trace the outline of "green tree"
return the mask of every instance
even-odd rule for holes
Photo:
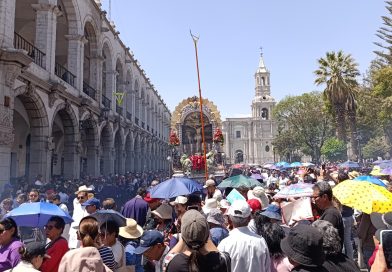
[[[350,130],[350,141],[353,149],[353,153],[358,156],[358,150],[356,136],[356,112],[357,106],[355,97],[358,85],[356,78],[359,74],[358,65],[354,60],[350,54],[344,54],[343,51],[333,52],[327,52],[325,58],[318,59],[319,68],[314,72],[316,76],[315,83],[317,85],[326,85],[324,92],[324,96],[330,106],[332,107],[335,119],[337,131],[337,138],[345,143],[347,139],[346,122],[346,118],[347,116]]]
[[[345,160],[347,156],[346,157],[347,152],[346,145],[343,141],[340,140],[335,137],[331,137],[325,141],[325,143],[321,149],[321,154],[325,156],[328,160],[332,161]]]
[[[278,154],[281,159],[281,160],[290,161],[297,155],[300,150],[301,146],[299,142],[298,143],[297,138],[295,135],[295,131],[288,129],[289,130],[284,130],[279,133],[278,134],[275,138],[272,144],[274,147],[275,152]]]
[[[384,158],[389,156],[388,150],[390,150],[390,146],[385,139],[386,138],[381,137],[377,137],[368,141],[366,145],[363,148],[363,156],[366,160],[371,158],[375,159],[378,157],[382,157]]]
[[[310,93],[305,93],[299,96],[287,96],[276,105],[274,109],[273,114],[278,123],[278,125],[282,130],[284,137],[291,137],[291,141],[295,141],[295,144],[290,144],[290,146],[294,146],[296,150],[300,147],[301,151],[309,150],[313,161],[319,162],[321,154],[321,149],[326,139],[331,136],[330,130],[330,125],[331,121],[330,116],[326,111],[324,105],[322,95],[317,92],[312,92]]]
[[[392,65],[392,9],[392,1],[386,1],[386,8],[388,12],[388,16],[383,16],[381,17],[383,21],[383,26],[379,28],[379,29],[375,35],[381,39],[380,43],[379,41],[374,43],[381,49],[373,52],[378,56],[376,63],[381,67],[389,65]]]

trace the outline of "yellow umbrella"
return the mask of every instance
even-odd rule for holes
[[[381,169],[380,166],[374,166],[371,172],[370,171],[370,175],[375,176],[383,176],[386,175],[381,173]]]
[[[333,195],[339,200],[341,204],[348,206],[361,211],[368,214],[373,213],[371,212],[386,213],[392,211],[392,193],[388,191],[385,187],[376,185],[369,182],[363,182],[351,180],[347,180],[340,183],[333,188]]]

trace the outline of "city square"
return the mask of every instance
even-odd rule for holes
[[[202,2],[193,5],[176,0],[168,2],[134,2],[123,0],[0,0],[0,233],[0,271],[283,271],[392,271],[392,39],[392,2],[349,1],[345,3],[289,3],[284,0],[272,3]]]

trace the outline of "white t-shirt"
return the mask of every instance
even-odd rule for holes
[[[125,267],[126,263],[125,252],[125,250],[122,244],[117,240],[116,239],[116,243],[112,246],[111,247],[113,254],[115,258],[115,261],[117,264],[115,271],[118,271],[124,267]]]

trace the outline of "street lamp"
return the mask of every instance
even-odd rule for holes
[[[169,178],[171,178],[171,171],[173,160],[173,158],[169,155],[168,157],[167,155],[167,160],[169,164]]]

